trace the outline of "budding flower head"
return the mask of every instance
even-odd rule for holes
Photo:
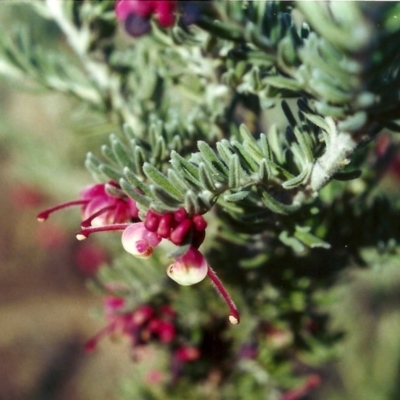
[[[188,251],[182,256],[176,258],[174,263],[167,268],[167,272],[168,276],[179,284],[186,286],[195,284],[201,281],[206,277],[208,270],[208,264],[205,258],[200,251],[193,247],[190,247]]]
[[[136,257],[143,258],[149,258],[153,252],[153,248],[157,246],[160,243],[161,239],[155,232],[151,232],[146,229],[143,222],[140,222],[129,225],[124,231],[122,235],[122,244],[125,250]]]

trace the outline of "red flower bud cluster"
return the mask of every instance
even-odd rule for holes
[[[180,245],[189,239],[192,246],[198,248],[204,240],[207,223],[201,215],[195,214],[189,217],[185,209],[181,208],[174,212],[170,212],[160,215],[151,210],[148,211],[144,224],[145,227],[148,231],[157,233],[159,237],[170,240],[174,245]]]
[[[123,23],[128,34],[135,37],[141,36],[147,33],[151,30],[150,19],[154,16],[158,24],[162,27],[166,28],[174,25],[176,18],[177,1],[173,0],[117,0],[115,7],[115,12],[118,20]]]
[[[159,342],[165,344],[169,344],[176,349],[174,352],[174,357],[178,356],[181,361],[192,361],[196,359],[200,356],[199,350],[192,346],[181,346],[177,347],[178,341],[178,329],[176,323],[176,313],[170,305],[164,305],[160,307],[156,307],[148,304],[143,304],[132,311],[126,311],[126,299],[118,297],[109,296],[105,298],[104,305],[105,316],[108,321],[108,325],[88,341],[85,345],[86,351],[93,351],[102,338],[109,335],[123,335],[128,337],[132,345],[133,354],[135,357],[135,348],[153,342]]]

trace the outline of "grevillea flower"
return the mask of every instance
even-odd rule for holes
[[[187,286],[195,284],[201,281],[206,277],[208,270],[208,265],[207,261],[200,251],[193,247],[191,247],[184,255],[176,258],[174,263],[170,265],[167,269],[167,273],[169,277],[181,285]]]
[[[38,214],[37,218],[40,222],[44,221],[55,211],[73,206],[81,206],[82,222],[82,227],[95,226],[101,226],[126,222],[134,220],[138,220],[138,210],[135,201],[125,195],[120,189],[119,185],[114,182],[110,182],[107,184],[98,184],[92,185],[82,191],[80,195],[80,199],[61,204],[46,210]]]
[[[176,19],[177,1],[173,0],[121,0],[117,0],[115,7],[115,11],[117,19],[124,24],[127,33],[134,37],[138,37],[148,33],[151,29],[150,20],[153,15],[158,23],[161,27],[167,28],[173,26]]]
[[[122,244],[125,250],[136,257],[143,258],[149,258],[153,252],[153,248],[157,246],[161,242],[161,238],[156,233],[148,231],[145,227],[143,222],[139,222],[137,223],[131,224],[123,231],[122,238]]]
[[[127,304],[125,299],[119,297],[107,296],[104,302],[104,313],[109,325],[99,332],[86,343],[85,348],[88,352],[94,350],[100,340],[104,337],[110,335],[121,335],[128,336],[133,347],[145,344],[152,340],[167,344],[172,342],[176,338],[175,317],[163,312],[163,306],[159,310],[148,304],[144,304],[129,312],[125,310]]]

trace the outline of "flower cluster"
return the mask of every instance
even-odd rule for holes
[[[174,25],[176,19],[177,1],[173,0],[164,1],[160,0],[117,0],[115,7],[116,18],[123,24],[127,33],[134,37],[138,37],[148,33],[151,29],[150,19],[154,16],[158,25],[164,28],[170,27]]]
[[[46,210],[37,215],[38,221],[43,222],[55,211],[73,206],[81,206],[82,216],[81,227],[96,226],[101,226],[138,220],[138,210],[135,201],[131,199],[122,192],[119,185],[112,181],[106,184],[98,184],[92,185],[84,189],[80,194],[80,199],[61,204]]]
[[[189,215],[185,209],[181,208],[173,212],[159,214],[149,209],[143,222],[139,217],[139,212],[135,201],[124,194],[118,184],[114,182],[93,185],[82,191],[80,199],[62,204],[41,212],[37,217],[39,221],[44,221],[55,211],[75,205],[81,205],[82,215],[81,229],[76,236],[78,240],[84,240],[93,233],[101,232],[122,231],[122,244],[124,249],[133,256],[146,259],[152,256],[154,248],[158,246],[162,240],[167,240],[183,249],[183,254],[177,256],[167,269],[168,276],[179,284],[184,285],[192,285],[201,281],[208,276],[229,307],[230,311],[229,321],[233,324],[239,323],[239,314],[232,300],[223,285],[198,248],[204,241],[207,224],[203,216],[197,214]]]
[[[107,326],[86,342],[85,347],[86,351],[90,352],[94,350],[101,339],[109,335],[120,335],[128,337],[132,346],[133,355],[135,358],[135,352],[138,348],[151,342],[156,342],[170,345],[173,349],[173,362],[177,361],[182,362],[193,361],[199,358],[200,354],[199,350],[195,347],[190,345],[182,345],[178,340],[178,330],[176,324],[176,314],[172,307],[168,305],[157,307],[147,304],[143,304],[132,311],[126,311],[127,307],[126,301],[123,297],[107,296],[104,301],[104,313],[108,322]]]

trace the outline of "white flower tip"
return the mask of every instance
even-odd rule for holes
[[[76,235],[76,239],[80,241],[82,241],[88,238],[87,237],[87,236],[83,234],[79,233]]]
[[[46,219],[47,218],[41,217],[37,217],[37,221],[40,222],[44,222]]]
[[[239,322],[239,319],[232,315],[229,315],[229,322],[234,325],[239,324],[240,320]]]

